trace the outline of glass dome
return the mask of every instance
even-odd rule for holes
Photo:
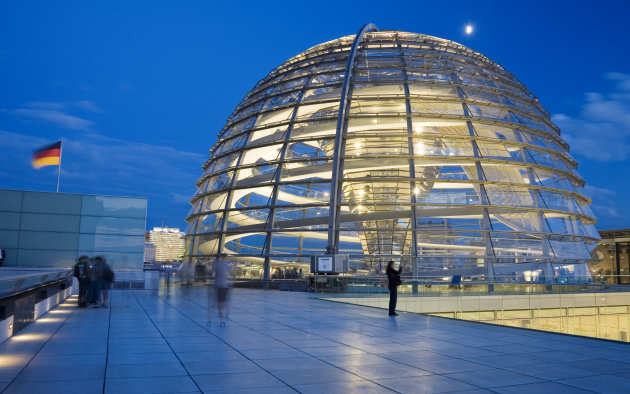
[[[585,263],[599,238],[588,198],[582,194],[584,184],[568,146],[536,97],[508,71],[483,55],[455,42],[420,34],[397,31],[378,31],[368,24],[357,34],[317,45],[284,62],[255,85],[229,117],[205,163],[188,218],[186,262],[211,261],[221,252],[237,263],[236,276],[268,279],[308,274],[311,256],[330,253],[349,254],[352,275],[368,275],[382,272],[384,263],[392,259],[402,262],[404,272],[428,279],[455,276],[484,281],[565,282],[589,276]]]

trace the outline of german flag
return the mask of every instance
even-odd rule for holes
[[[54,165],[60,165],[61,149],[61,140],[55,143],[44,147],[34,152],[32,158],[32,164],[34,168],[38,169],[45,166]]]

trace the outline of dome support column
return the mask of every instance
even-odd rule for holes
[[[335,254],[338,250],[338,240],[339,236],[338,225],[339,207],[343,174],[343,159],[345,140],[345,136],[347,132],[347,121],[351,97],[351,86],[356,55],[360,44],[366,32],[374,31],[378,31],[378,27],[372,23],[368,23],[362,27],[356,35],[348,57],[340,98],[335,137],[329,208],[328,240],[327,251],[328,254]]]
[[[396,43],[402,63],[402,73],[404,82],[403,84],[405,96],[406,116],[408,140],[409,167],[410,187],[410,222],[411,238],[410,253],[412,281],[412,294],[418,294],[418,271],[417,266],[418,262],[417,237],[416,190],[415,157],[415,153],[413,137],[413,125],[408,76],[406,59],[399,39],[398,34],[396,34]]]

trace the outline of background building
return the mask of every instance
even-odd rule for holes
[[[71,267],[79,255],[103,255],[115,270],[141,271],[143,266],[143,250],[146,219],[147,199],[137,198],[12,190],[0,190],[0,247],[6,249],[7,255],[4,265],[24,267]]]
[[[593,254],[593,259],[590,263],[590,268],[593,276],[596,281],[614,284],[630,284],[630,229],[620,229],[618,230],[607,230],[598,232],[602,239]]]
[[[560,131],[532,93],[499,64],[462,45],[436,37],[397,31],[376,31],[375,25],[367,25],[355,36],[344,37],[309,48],[275,68],[250,91],[226,121],[198,182],[188,220],[186,253],[189,261],[209,261],[219,253],[227,253],[237,264],[237,275],[268,278],[276,268],[296,267],[308,273],[310,256],[335,253],[350,254],[353,274],[367,275],[381,272],[389,259],[400,260],[404,272],[438,279],[457,274],[472,280],[560,283],[591,280],[586,263],[599,238],[588,198],[582,194],[584,183]]]
[[[149,242],[155,246],[155,256],[154,261],[162,262],[163,261],[181,261],[184,254],[184,233],[177,228],[159,227],[155,227],[150,231],[149,238]]]
[[[156,249],[155,245],[149,242],[145,242],[144,245],[144,262],[147,263],[151,263],[156,261]]]

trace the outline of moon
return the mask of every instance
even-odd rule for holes
[[[465,31],[466,35],[470,35],[473,33],[473,29],[474,30],[472,25],[471,24],[467,24],[465,27]]]

